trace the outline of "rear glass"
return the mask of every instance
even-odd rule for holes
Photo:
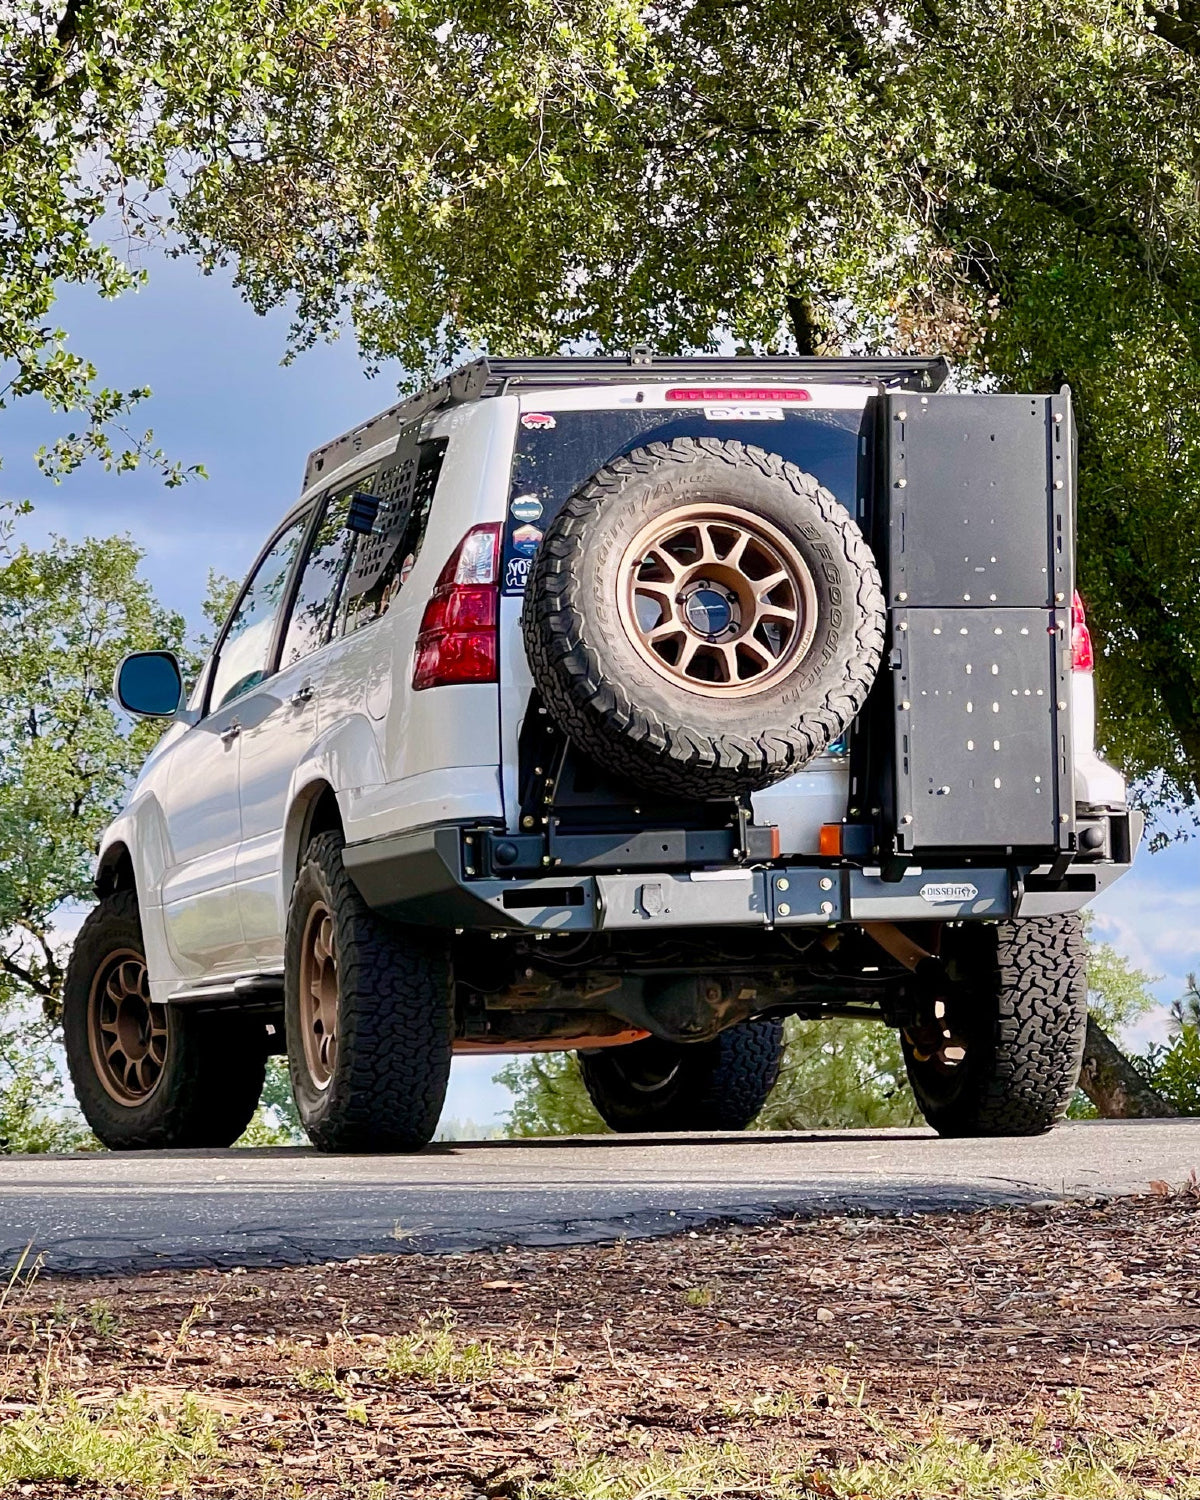
[[[505,536],[503,584],[506,594],[523,592],[532,560],[545,530],[567,498],[598,470],[616,457],[652,442],[670,442],[677,438],[708,436],[745,443],[776,453],[816,477],[852,515],[861,517],[866,475],[866,411],[775,407],[776,416],[759,420],[712,420],[696,410],[673,412],[659,408],[523,413],[515,450]]]

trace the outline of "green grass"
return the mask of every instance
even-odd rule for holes
[[[389,1341],[385,1348],[385,1366],[390,1375],[460,1384],[470,1384],[488,1378],[496,1367],[497,1358],[491,1344],[460,1340],[455,1332],[453,1315],[446,1311],[440,1317],[423,1319],[416,1332]]]
[[[795,1450],[775,1449],[761,1455],[735,1445],[690,1445],[679,1453],[658,1452],[632,1464],[601,1455],[561,1469],[551,1478],[525,1487],[521,1500],[708,1500],[749,1494],[769,1500],[810,1500],[818,1495],[844,1500],[1014,1500],[1197,1500],[1200,1495],[1200,1444],[1174,1439],[1121,1440],[1103,1436],[1069,1437],[1056,1452],[1053,1445],[1036,1448],[1001,1436],[989,1441],[963,1440],[937,1433],[923,1444],[894,1439],[892,1455],[819,1471],[797,1463]]]
[[[48,1400],[34,1410],[0,1426],[0,1494],[15,1483],[60,1482],[126,1487],[132,1494],[154,1496],[168,1483],[176,1485],[201,1472],[217,1452],[218,1419],[187,1399],[170,1409],[153,1406],[136,1392],[103,1408],[89,1409],[69,1395]]]

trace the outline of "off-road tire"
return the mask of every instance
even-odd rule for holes
[[[769,1019],[755,1019],[733,1026],[707,1043],[675,1044],[651,1038],[621,1047],[577,1055],[586,1090],[602,1119],[616,1132],[733,1131],[746,1129],[761,1110],[777,1078],[783,1049],[783,1023]],[[660,1087],[646,1087],[647,1078],[664,1075]]]
[[[1082,925],[1077,913],[990,925],[968,924],[946,931],[942,950],[951,978],[963,986],[947,1014],[947,1025],[965,1039],[965,1060],[952,1069],[915,1058],[912,1043],[901,1034],[909,1080],[927,1122],[943,1136],[1028,1136],[1046,1133],[1066,1112],[1079,1078],[1087,1027],[1086,964]]]
[[[569,498],[545,532],[526,589],[523,628],[530,668],[549,713],[568,738],[605,768],[649,789],[684,797],[729,796],[753,790],[792,774],[839,737],[858,715],[876,675],[884,640],[885,608],[874,558],[853,518],[815,478],[770,452],[734,441],[686,438],[643,447],[610,462]],[[642,528],[673,508],[703,501],[735,507],[781,531],[806,563],[816,590],[817,624],[811,644],[781,678],[743,696],[704,696],[664,677],[638,653],[619,617],[618,581],[621,559]]]
[[[419,932],[390,923],[369,909],[342,865],[342,835],[329,831],[313,838],[295,882],[289,910],[285,956],[285,1023],[292,1088],[301,1121],[314,1146],[329,1152],[411,1152],[426,1146],[436,1130],[448,1085],[453,1039],[452,995],[446,949]],[[314,1084],[300,1036],[300,949],[310,909],[315,901],[323,902],[333,918],[338,980],[337,1054],[331,1078],[323,1089]]]
[[[124,889],[106,896],[84,921],[74,944],[64,986],[63,1022],[66,1056],[75,1094],[89,1126],[106,1148],[120,1150],[228,1147],[241,1135],[252,1118],[262,1091],[267,1057],[263,1024],[232,1015],[198,1015],[179,1007],[163,1006],[167,1027],[166,1056],[158,1083],[141,1103],[125,1104],[114,1098],[99,1077],[89,1042],[89,1011],[93,981],[116,952],[128,951],[145,956],[136,892]]]

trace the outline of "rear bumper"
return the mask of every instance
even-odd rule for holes
[[[1048,867],[958,864],[910,868],[898,881],[885,881],[876,869],[847,867],[836,862],[667,872],[601,873],[559,871],[541,878],[476,879],[465,873],[473,831],[458,825],[440,825],[348,845],[343,856],[348,871],[368,905],[397,921],[447,928],[591,932],[675,928],[824,926],[867,921],[994,920],[1065,913],[1083,907],[1128,870],[1142,832],[1141,814],[1128,813],[1127,860],[1079,861],[1058,876]]]

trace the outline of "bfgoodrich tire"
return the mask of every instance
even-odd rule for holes
[[[384,922],[365,904],[342,865],[340,834],[323,833],[312,840],[295,884],[289,912],[285,965],[285,1020],[292,1087],[301,1121],[314,1145],[327,1152],[412,1152],[428,1144],[436,1128],[448,1085],[453,1039],[452,997],[446,951],[416,932]]]
[[[228,1147],[244,1132],[258,1104],[264,1079],[266,1053],[263,1027],[236,1014],[202,1015],[150,1001],[145,957],[136,893],[126,890],[107,895],[85,920],[73,947],[64,989],[63,1012],[64,1042],[71,1079],[84,1116],[101,1143],[113,1150]]]
[[[946,1047],[921,1047],[910,1033],[901,1036],[910,1084],[927,1121],[943,1136],[1024,1136],[1045,1133],[1064,1115],[1079,1078],[1087,1027],[1086,965],[1081,921],[1072,913],[993,925],[968,924],[946,930],[942,956],[957,987],[946,1009]]]
[[[772,453],[736,442],[691,438],[652,444],[613,461],[573,494],[546,531],[525,593],[524,634],[532,673],[551,716],[577,745],[606,767],[646,787],[681,797],[727,796],[757,789],[794,772],[844,732],[860,711],[876,673],[883,645],[884,607],[875,561],[852,517],[816,479]]]
[[[651,1038],[622,1047],[578,1054],[581,1071],[589,1096],[601,1117],[615,1132],[744,1130],[760,1112],[778,1076],[783,1044],[782,1023],[761,1018],[736,1025],[709,1042],[682,1045]]]

